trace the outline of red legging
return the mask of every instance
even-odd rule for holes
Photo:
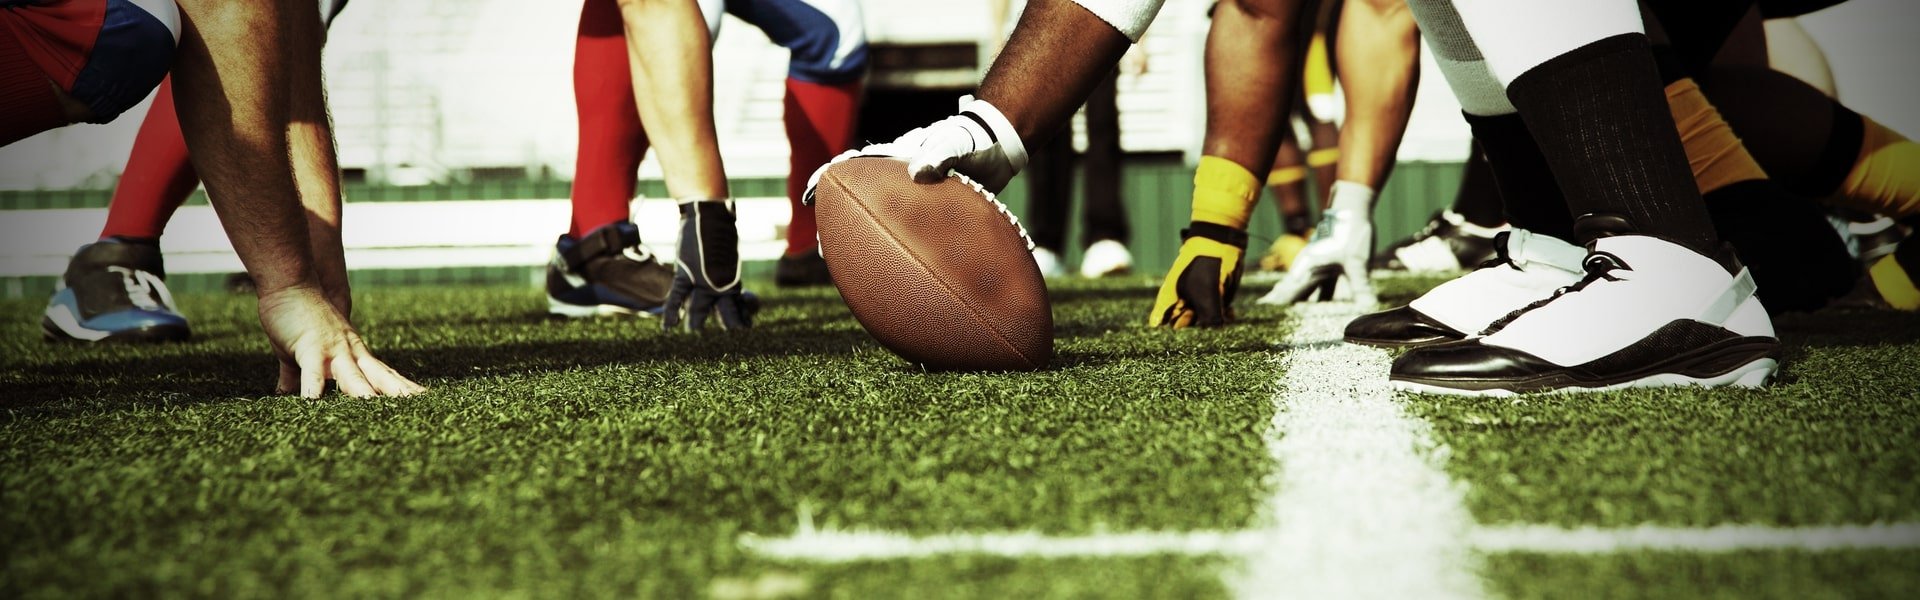
[[[579,143],[572,202],[571,235],[578,237],[607,224],[628,219],[630,201],[636,194],[636,172],[649,144],[638,114],[621,16],[615,0],[585,0],[578,32],[573,78],[578,113]],[[799,202],[811,172],[851,146],[858,107],[860,83],[820,84],[789,78],[786,83],[784,125],[792,147],[787,189],[793,216],[788,229],[788,254],[798,254],[816,248],[816,228],[813,209]]]

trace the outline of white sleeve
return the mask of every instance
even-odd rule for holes
[[[1137,42],[1144,33],[1164,4],[1164,0],[1073,0],[1114,27],[1129,39]]]

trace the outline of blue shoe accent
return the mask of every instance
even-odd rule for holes
[[[73,288],[63,288],[54,294],[43,316],[42,325],[44,334],[49,338],[90,342],[109,341],[153,342],[186,340],[190,335],[190,326],[184,316],[167,309],[146,309],[134,308],[104,313],[83,319]]]

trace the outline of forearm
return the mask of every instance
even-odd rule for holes
[[[1293,39],[1301,12],[1299,2],[1290,0],[1226,1],[1217,5],[1207,40],[1205,61],[1207,100],[1207,122],[1203,154],[1229,160],[1250,172],[1265,175],[1280,143],[1281,128],[1286,126],[1289,100],[1296,97],[1298,55],[1302,45]]]
[[[286,72],[290,80],[290,119],[287,132],[292,167],[301,203],[305,207],[311,255],[318,280],[335,306],[344,314],[350,313],[351,299],[341,238],[342,206],[336,151],[323,85],[321,59],[324,31],[318,15],[310,11],[294,11],[289,22],[290,59]]]
[[[289,52],[285,32],[291,8],[277,2],[228,3],[221,0],[180,0],[185,27],[173,71],[177,111],[190,154],[232,244],[263,296],[280,290],[316,284],[305,213],[288,156],[288,89],[283,78]]]
[[[1063,127],[1095,86],[1112,70],[1131,43],[1129,37],[1094,13],[1070,0],[1030,0],[1009,40],[982,82],[978,95],[1005,115],[1027,147],[1035,147]]]
[[[719,152],[712,110],[712,75],[711,44],[705,21],[697,3],[686,0],[620,0],[637,102],[642,123],[660,158],[669,195],[677,199],[719,199],[729,195]]]
[[[1341,158],[1338,168],[1338,178],[1378,189],[1383,185],[1393,165],[1411,113],[1419,74],[1418,30],[1406,3],[1394,0],[1358,0],[1347,3],[1337,39],[1336,61],[1340,79],[1346,90],[1346,121],[1340,133]]]

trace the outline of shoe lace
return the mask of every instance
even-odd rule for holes
[[[1548,297],[1531,303],[1511,312],[1490,324],[1487,328],[1478,334],[1483,336],[1490,335],[1500,330],[1524,314],[1548,304],[1565,295],[1582,291],[1597,281],[1620,281],[1619,277],[1613,275],[1613,271],[1627,269],[1617,258],[1605,253],[1594,253],[1583,262],[1582,267],[1585,274],[1578,282],[1556,289],[1554,293]],[[1502,246],[1497,257],[1484,263],[1482,268],[1511,262],[1506,256],[1505,250]]]
[[[118,266],[111,266],[107,269],[121,276],[123,286],[131,302],[138,308],[145,310],[160,310],[164,308],[163,299],[157,294],[154,282],[158,281],[157,277],[145,271]]]

